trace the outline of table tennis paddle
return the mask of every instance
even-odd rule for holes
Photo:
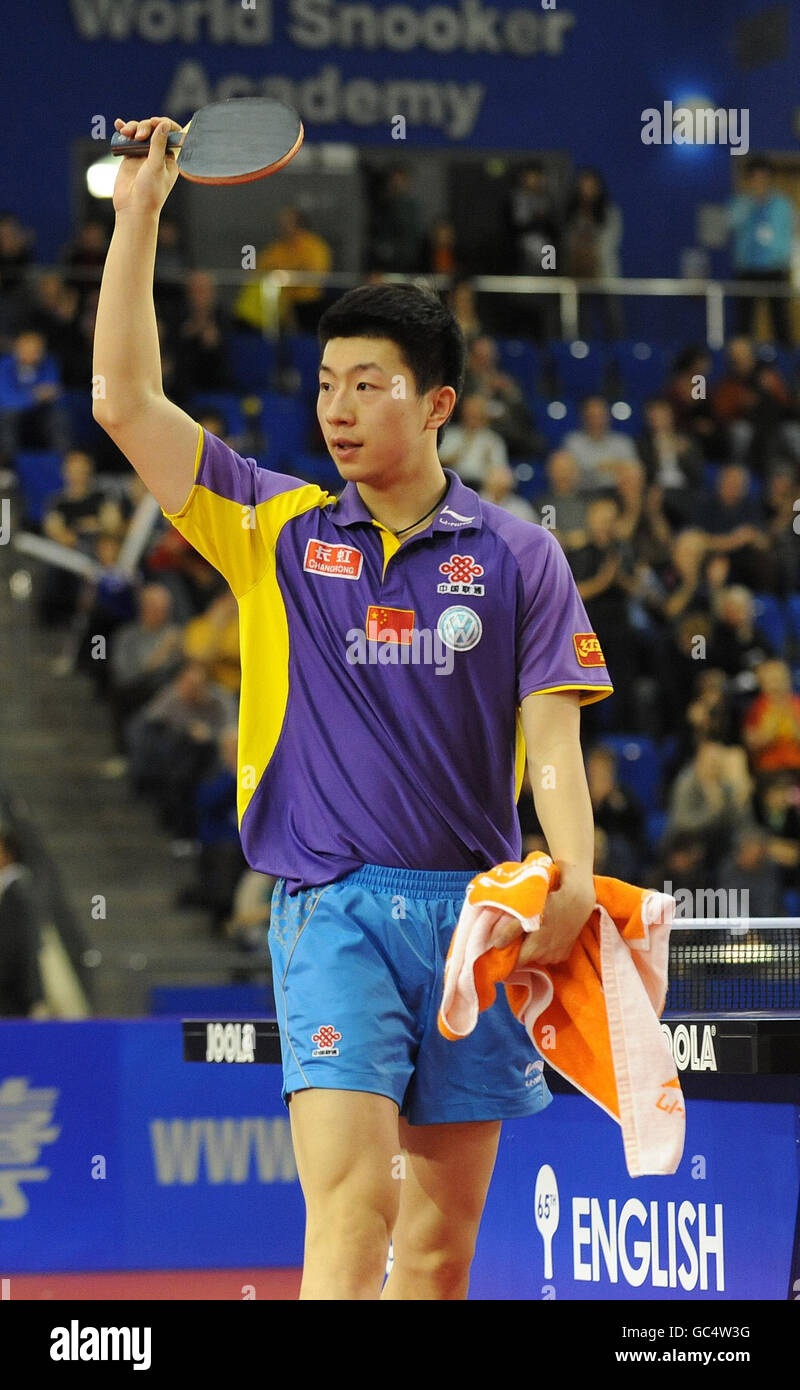
[[[167,138],[167,150],[174,150],[179,173],[190,181],[215,185],[243,183],[263,178],[277,171],[289,162],[300,148],[304,137],[303,125],[297,113],[284,103],[268,98],[244,97],[211,104],[198,110],[184,131],[172,131]],[[142,157],[148,153],[150,140],[128,139],[115,132],[111,140],[111,154]]]

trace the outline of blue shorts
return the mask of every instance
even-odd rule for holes
[[[273,894],[269,936],[284,1075],[283,1096],[312,1087],[372,1092],[392,1098],[410,1124],[497,1120],[539,1113],[552,1099],[543,1078],[543,1064],[523,1028],[512,1015],[503,988],[469,1037],[452,1043],[438,1033],[437,1018],[443,990],[444,961],[472,873],[432,872],[365,865],[339,881],[287,895],[284,880],[278,880]]]

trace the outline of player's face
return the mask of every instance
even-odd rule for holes
[[[320,369],[317,414],[325,442],[341,476],[348,480],[376,483],[382,479],[409,473],[422,458],[432,432],[425,427],[431,407],[429,395],[418,397],[413,377],[396,344],[386,339],[360,338],[336,338],[326,344]]]

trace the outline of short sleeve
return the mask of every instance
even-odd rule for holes
[[[531,541],[517,553],[522,589],[521,611],[517,632],[517,694],[519,703],[529,694],[571,689],[581,691],[580,705],[596,702],[612,694],[613,688],[598,638],[593,631],[564,552],[553,534],[544,527],[531,528]]]
[[[224,575],[235,595],[241,596],[254,586],[265,572],[282,526],[293,517],[315,506],[323,506],[333,499],[316,485],[260,467],[255,459],[242,457],[216,436],[199,427],[199,434],[193,487],[186,502],[179,512],[163,514],[196,550]]]

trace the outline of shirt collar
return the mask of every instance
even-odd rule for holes
[[[414,540],[431,531],[451,532],[465,528],[478,529],[482,527],[482,518],[480,500],[476,492],[465,485],[452,470],[445,468],[444,473],[449,482],[448,490],[436,514],[425,530],[416,534]],[[374,520],[361,498],[355,482],[350,480],[346,485],[331,513],[331,519],[338,525],[348,527],[361,522],[372,524]]]

